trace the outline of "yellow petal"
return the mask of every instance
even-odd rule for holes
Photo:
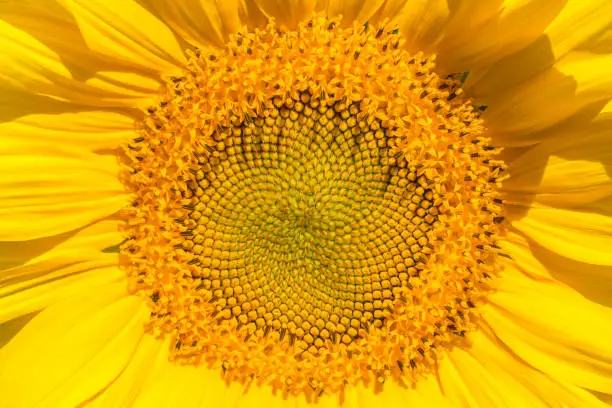
[[[455,24],[454,30],[448,30],[437,47],[440,57],[440,63],[456,72],[461,72],[491,65],[500,59],[529,45],[541,35],[544,30],[555,18],[564,7],[566,0],[504,0],[503,3],[497,2],[483,6],[487,12],[495,3],[499,7],[496,13],[492,13],[489,18],[480,25],[475,27],[469,23],[470,15],[465,16],[463,21],[467,21],[467,27],[462,30],[460,24]],[[482,2],[477,2],[471,10],[482,7]],[[460,10],[460,6],[454,6]]]
[[[83,53],[87,50],[79,45],[83,44],[78,40],[79,32],[77,26],[71,23],[70,15],[56,2],[39,2],[35,3],[29,2],[2,2],[0,5],[0,18],[11,25],[20,28],[36,38],[41,39],[47,44],[64,44],[68,47],[72,47],[73,53],[78,47]],[[54,36],[48,36],[48,29],[54,29]]]
[[[73,69],[95,71],[103,64],[109,64],[87,48],[76,25],[70,15],[56,2],[45,1],[43,2],[1,2],[0,7],[0,19],[38,40],[55,53],[61,56],[62,61],[69,71]]]
[[[59,77],[69,78],[70,74],[57,55],[33,37],[0,19],[0,34],[3,46],[3,57],[1,61],[0,77],[3,83],[19,87],[25,84],[38,84],[44,86],[53,85],[52,77]]]
[[[528,240],[517,233],[510,231],[505,240],[499,243],[505,253],[513,259],[499,259],[505,267],[519,268],[522,273],[536,280],[549,282],[553,280],[560,282],[579,292],[583,296],[590,300],[608,307],[612,307],[612,267],[589,264],[576,261],[548,250],[534,242]]]
[[[28,324],[31,319],[36,316],[37,313],[29,313],[31,314],[24,315],[3,323],[0,323],[0,349],[12,339],[18,332],[22,330],[25,325]]]
[[[516,145],[533,143],[532,133],[548,128],[566,119],[592,103],[612,99],[612,77],[610,69],[612,65],[612,55],[603,55],[584,52],[573,52],[557,63],[554,67],[534,77],[516,88],[508,88],[487,96],[483,101],[488,107],[485,113],[486,122],[489,129],[501,143]]]
[[[526,205],[534,201],[551,206],[560,207],[573,207],[595,201],[612,194],[612,180],[604,163],[596,160],[589,160],[569,159],[558,156],[545,157],[538,155],[527,154],[518,159],[522,161],[537,156],[536,160],[531,162],[529,166],[520,169],[520,173],[509,173],[514,176],[505,183],[504,190],[515,194],[508,196],[511,201]],[[596,152],[612,157],[612,152],[605,152],[599,146]],[[580,146],[574,153],[588,149]],[[609,158],[604,158],[608,164]],[[610,136],[605,138],[611,140]]]
[[[87,99],[82,101],[82,103],[95,106],[112,107],[118,106],[143,109],[155,103],[158,97],[161,84],[157,79],[130,72],[100,71],[84,82],[84,86],[91,88],[91,93]]]
[[[612,4],[605,0],[592,0],[588,1],[576,0],[569,0],[562,11],[553,22],[545,31],[545,35],[549,40],[553,54],[557,59],[579,46],[589,50],[589,45],[595,38],[612,25]]]
[[[528,211],[526,216],[512,222],[513,227],[520,231],[538,244],[556,253],[577,261],[591,264],[612,266],[612,221],[611,217],[600,214],[545,207],[533,207]]]
[[[69,12],[56,2],[13,2],[0,4],[0,19],[26,33],[42,43],[54,53],[61,57],[61,61],[74,76],[80,78],[87,78],[93,76],[99,71],[111,71],[115,69],[125,69],[126,67],[115,61],[95,53],[88,48],[74,19]],[[148,67],[142,72],[155,75],[155,71]],[[53,33],[52,37],[49,33]]]
[[[589,41],[581,45],[578,49],[589,51],[602,54],[608,54],[612,53],[612,23],[610,23],[607,29],[595,36]]]
[[[540,407],[561,406],[606,408],[588,392],[570,384],[566,384],[554,380],[534,369],[510,353],[495,337],[488,334],[488,328],[483,327],[478,331],[470,334],[470,347],[466,349],[458,347],[448,353],[448,357],[440,363],[440,380],[446,392],[451,395],[457,406],[496,407]],[[472,405],[466,403],[473,400]]]
[[[278,24],[293,28],[297,27],[299,22],[311,16],[314,11],[317,4],[317,0],[255,0],[262,13],[269,18],[274,18]]]
[[[612,149],[601,148],[612,145],[612,116],[604,119],[586,123],[567,124],[550,137],[546,137],[545,141],[529,150],[509,163],[509,172],[511,176],[503,185],[504,192],[510,193],[508,200],[529,206],[533,201],[555,207],[570,207],[586,204],[600,199],[612,194],[612,175],[609,170],[612,165]],[[612,109],[611,103],[607,109]]]
[[[448,2],[444,0],[422,0],[414,1],[397,0],[384,2],[377,15],[378,20],[390,19],[392,25],[397,25],[399,28],[403,37],[407,38],[407,47],[414,52],[419,50],[435,52],[434,45],[448,21],[450,13]]]
[[[126,0],[119,3],[100,0],[61,0],[60,2],[74,17],[89,48],[98,53],[109,57],[118,59],[137,67],[152,68],[163,74],[168,75],[178,72],[185,62],[185,57],[176,39],[169,28],[133,0]]]
[[[18,280],[27,279],[50,270],[43,263],[55,260],[64,260],[67,264],[75,260],[94,260],[106,255],[100,252],[121,242],[125,237],[118,230],[119,220],[105,220],[83,228],[57,235],[29,241],[0,242],[0,270],[4,271],[0,277],[0,284],[8,284],[10,280]],[[18,268],[40,264],[40,272],[32,271],[32,274]],[[9,269],[17,272],[9,273]]]
[[[88,407],[105,407],[109,408],[124,407],[131,407],[137,396],[141,393],[142,387],[146,380],[155,362],[160,357],[163,342],[149,335],[144,335],[141,340],[133,356],[125,369],[116,380],[93,401]],[[200,383],[200,387],[205,386]]]
[[[521,272],[535,280],[546,281],[553,281],[554,278],[551,270],[543,265],[534,254],[536,246],[542,248],[538,244],[529,240],[516,231],[511,228],[504,240],[500,240],[499,244],[505,254],[509,255],[512,259],[500,258],[499,261],[504,268],[519,268]]]
[[[462,374],[458,367],[450,361],[448,356],[446,356],[439,362],[438,374],[440,378],[441,386],[443,387],[445,395],[457,406],[478,408],[483,407],[477,398],[482,393],[478,392],[472,392],[464,381]]]
[[[577,132],[605,133],[606,129],[609,129],[612,121],[612,100],[603,100],[589,104],[578,112],[565,120],[557,124],[542,131],[523,136],[520,141],[524,146],[519,147],[519,149],[525,149],[536,143],[557,139],[561,141],[570,138]]]
[[[100,396],[99,401],[95,401],[94,407],[111,407],[123,405],[137,407],[164,406],[201,407],[213,406],[218,407],[252,406],[281,407],[293,406],[306,408],[312,405],[302,396],[295,398],[285,399],[280,395],[273,395],[272,390],[267,387],[260,388],[254,385],[245,393],[242,385],[233,383],[228,386],[221,378],[219,372],[202,366],[195,367],[185,366],[168,361],[168,345],[165,341],[161,351],[153,356],[147,352],[148,361],[136,364],[147,374],[138,376],[136,369],[124,381],[123,376],[118,379],[120,386],[115,390],[115,384]],[[384,400],[391,404],[399,401],[414,404],[417,400],[422,406],[451,407],[444,404],[444,399],[434,377],[421,381],[415,390],[410,391],[400,387],[389,389],[384,394],[376,394],[371,390],[360,387],[347,389],[343,405],[348,408],[355,407],[373,406],[372,403],[379,403]],[[317,403],[317,407],[338,407],[338,399],[337,395],[329,395],[321,398]],[[128,366],[126,373],[131,371],[132,367]],[[132,378],[138,382],[133,385]],[[149,365],[152,360],[154,365]]]
[[[82,227],[112,214],[126,205],[128,197],[117,177],[118,166],[115,157],[101,156],[89,153],[83,149],[50,145],[29,144],[4,137],[0,154],[0,241],[20,241],[55,235]]]
[[[126,281],[121,283],[97,288],[94,292],[67,299],[46,309],[38,315],[5,346],[0,351],[0,393],[3,401],[12,407],[73,407],[88,399],[109,385],[120,373],[132,356],[143,334],[142,326],[146,317],[146,309],[140,299],[126,295]]]
[[[230,35],[236,32],[242,26],[253,28],[264,25],[266,21],[258,7],[251,1],[229,0],[220,2],[211,0],[178,0],[174,1],[158,0],[141,0],[140,3],[148,10],[171,28],[185,40],[193,45],[201,47],[206,46],[222,47],[227,41]]]
[[[400,385],[394,382],[385,383],[382,393],[376,392],[370,387],[365,387],[362,385],[355,387],[356,397],[354,401],[354,407],[396,406],[450,408],[454,407],[451,400],[445,395],[436,375],[430,375],[419,379],[413,386],[408,388]]]
[[[515,406],[546,407],[545,396],[539,397],[528,390],[507,371],[483,366],[478,356],[474,355],[480,351],[478,346],[468,352],[460,348],[455,349],[447,354],[446,358],[440,362],[439,375],[443,387],[457,406],[490,407],[511,407]],[[479,333],[470,333],[470,340],[483,335]],[[527,366],[522,370],[530,370]]]
[[[63,64],[59,56],[35,38],[23,31],[16,28],[0,19],[0,40],[3,45],[3,57],[0,61],[0,77],[3,89],[12,90],[22,90],[34,92],[44,95],[58,96],[68,99],[73,96],[57,83],[65,84],[72,82],[70,72]]]
[[[393,382],[386,382],[381,392],[375,391],[372,387],[361,384],[345,388],[343,395],[340,399],[337,395],[324,395],[317,401],[316,406],[337,408],[341,400],[341,407],[354,408],[386,406],[453,408],[451,401],[445,396],[435,375],[430,375],[420,379],[412,387],[405,387]],[[266,392],[270,394],[272,390],[264,389],[254,395],[247,394],[240,402],[247,406],[251,406],[258,396]],[[308,401],[304,396],[297,396],[295,406],[301,408],[307,408],[312,406],[312,402]],[[277,403],[282,400],[279,396],[269,403]],[[283,407],[287,405],[279,405]]]
[[[416,395],[414,391],[393,384],[385,387],[384,391],[376,394],[372,390],[361,385],[354,387],[346,386],[341,396],[333,394],[325,394],[321,396],[314,402],[306,398],[303,394],[285,399],[281,394],[274,395],[269,386],[261,387],[251,386],[247,392],[243,393],[234,405],[221,405],[226,407],[241,406],[249,407],[254,406],[262,406],[274,408],[283,408],[289,406],[296,408],[308,408],[313,406],[324,408],[336,408],[340,406],[348,408],[358,408],[376,406],[398,405],[403,406],[434,406],[443,408],[447,405],[434,405],[435,400],[430,400],[422,405],[416,405],[414,400],[406,399],[407,394]],[[430,384],[436,381],[423,380],[424,383]],[[438,386],[438,396],[442,395]]]
[[[13,89],[4,89],[0,94],[0,105],[3,109],[0,109],[0,122],[4,123],[12,121],[22,116],[34,114],[57,114],[67,112],[77,112],[83,108],[46,96],[38,95],[23,90]]]
[[[69,290],[69,286],[62,286],[62,278],[70,277],[78,284],[80,278],[87,279],[86,273],[97,269],[117,266],[119,260],[117,253],[109,253],[104,250],[117,244],[123,240],[123,236],[118,230],[118,221],[102,221],[83,229],[40,240],[15,242],[0,242],[0,301],[8,306],[1,308],[0,315],[5,317],[12,310],[16,316],[38,310],[52,303],[53,299],[60,298],[59,292]],[[99,275],[110,281],[124,275],[116,275],[114,270]]]
[[[3,57],[0,61],[0,88],[3,93],[24,92],[45,96],[62,101],[100,107],[140,107],[150,102],[158,92],[160,83],[154,79],[136,73],[114,72],[92,72],[92,77],[83,82],[74,78],[74,74],[64,65],[63,57],[53,51],[28,33],[0,20],[0,40],[3,45]],[[8,100],[12,104],[28,104],[29,100]]]
[[[136,398],[131,406],[135,408],[145,408],[161,406],[174,406],[190,408],[214,406],[215,407],[232,407],[242,395],[242,386],[234,382],[229,388],[220,377],[220,372],[200,366],[183,365],[168,361],[169,343],[165,341],[161,352],[157,354],[153,366],[150,370]]]
[[[87,112],[52,114],[37,114],[27,115],[10,122],[0,123],[0,132],[3,136],[3,140],[10,138],[16,140],[26,140],[32,143],[42,143],[71,146],[75,148],[83,148],[93,152],[104,149],[115,149],[121,144],[135,138],[134,119],[121,114],[105,111],[91,111]]]
[[[292,28],[296,27],[300,22],[311,16],[313,12],[323,12],[329,17],[335,17],[342,16],[342,24],[346,26],[352,27],[355,22],[362,24],[369,20],[378,14],[379,10],[385,1],[383,0],[292,0],[288,1],[278,0],[255,0],[263,13],[268,17],[273,17],[280,24]],[[380,20],[387,16],[377,18]],[[392,4],[390,7],[396,9]]]
[[[596,396],[599,400],[606,403],[606,408],[609,408],[612,404],[612,394],[608,394],[600,393],[593,391],[592,390],[592,394]]]
[[[595,392],[592,392],[599,400],[606,403],[606,408],[609,408],[611,405],[612,407],[612,394],[607,394]]]
[[[247,392],[244,392],[234,406],[238,406],[251,407],[260,406],[268,408],[283,408],[289,406],[296,408],[301,406],[301,399],[292,397],[285,399],[278,395],[273,395],[272,390],[266,387],[251,386]],[[211,398],[207,405],[202,404],[201,406],[217,406],[217,404],[211,405],[210,402],[215,400]],[[317,406],[326,406],[327,400],[326,398],[321,404],[317,402]],[[351,407],[351,405],[347,403],[347,407]]]
[[[0,289],[0,323],[34,312],[38,311],[67,297],[93,291],[98,287],[111,283],[121,282],[125,281],[125,273],[117,267],[117,255],[113,256],[107,254],[106,259],[93,262],[83,262],[57,269],[50,272],[39,278],[29,281],[10,285]]]
[[[320,3],[326,4],[327,15],[333,17],[341,15],[343,18],[342,23],[347,26],[353,26],[354,21],[355,22],[362,24],[369,20],[378,10],[385,0],[328,0]]]
[[[491,0],[486,2],[482,2],[478,0],[464,0],[459,2],[447,2],[449,14],[447,22],[437,37],[438,48],[449,48],[444,44],[450,41],[457,41],[459,37],[466,37],[473,36],[487,24],[494,20],[504,5],[504,0]],[[408,7],[411,2],[406,2]]]
[[[253,385],[245,393],[242,385],[233,383],[228,386],[221,378],[219,371],[200,366],[196,367],[185,366],[168,361],[168,345],[165,341],[161,351],[154,356],[148,355],[148,362],[137,363],[147,373],[136,380],[136,373],[132,374],[123,381],[123,376],[117,380],[122,384],[119,389],[114,389],[115,385],[101,395],[94,407],[102,407],[127,406],[140,407],[163,406],[200,407],[213,406],[217,407],[254,406],[276,407],[280,408],[290,406],[307,408],[313,405],[303,395],[286,399],[279,395],[274,395],[270,388]],[[363,386],[347,387],[343,400],[343,407],[352,408],[389,405],[393,406],[399,403],[404,406],[430,406],[438,408],[451,408],[449,402],[443,395],[435,376],[430,376],[420,380],[412,390],[392,384],[386,385],[383,393],[376,393],[371,389]],[[317,401],[316,407],[338,407],[338,395],[325,395]],[[132,378],[139,383],[132,384]],[[149,364],[154,358],[154,365]],[[131,372],[129,365],[126,372]]]
[[[483,307],[483,316],[498,337],[519,357],[532,366],[558,381],[606,393],[612,393],[612,344],[609,340],[612,336],[612,309],[604,307],[586,299],[567,286],[552,282],[535,281],[523,275],[515,268],[507,267],[502,276],[494,281],[496,292],[488,297],[490,304]]]
[[[414,406],[449,408],[453,407],[452,401],[446,396],[438,380],[438,377],[431,375],[419,381],[416,385],[414,391],[419,396],[415,398]]]
[[[612,23],[609,16],[612,15],[612,3],[606,0],[585,1],[581,0],[570,0],[565,2],[563,9],[545,30],[539,39],[523,49],[502,59],[492,66],[469,89],[470,94],[475,97],[483,97],[497,93],[501,89],[511,89],[549,68],[556,62],[572,50],[582,48],[589,51],[597,51],[589,46],[593,43],[592,38],[603,31]]]

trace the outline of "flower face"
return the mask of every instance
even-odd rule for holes
[[[461,97],[458,79],[436,75],[434,59],[402,50],[399,32],[380,26],[342,29],[339,21],[318,16],[303,23],[296,31],[281,32],[273,23],[254,34],[238,34],[219,52],[191,52],[185,74],[169,78],[166,94],[158,106],[149,108],[138,137],[127,145],[125,180],[135,199],[128,216],[124,251],[133,288],[151,298],[151,327],[173,338],[172,358],[206,362],[222,371],[226,380],[267,382],[287,394],[340,392],[346,383],[374,385],[393,378],[403,385],[415,380],[417,375],[433,369],[439,349],[451,347],[465,336],[476,316],[472,311],[486,289],[484,281],[495,274],[496,241],[502,219],[497,179],[503,169],[473,107]]]
[[[612,391],[609,336],[612,331],[610,264],[610,117],[609,50],[606,31],[612,24],[603,2],[530,1],[519,4],[364,2],[221,4],[148,1],[115,4],[67,0],[38,10],[25,4],[5,8],[0,31],[10,45],[4,86],[22,110],[5,108],[6,168],[29,169],[11,173],[0,189],[13,217],[0,218],[5,233],[0,244],[0,333],[7,344],[0,349],[0,390],[14,406],[158,406],[259,405],[424,406],[605,406]],[[29,23],[38,15],[59,32],[53,39]],[[566,32],[584,19],[592,23],[578,34]]]

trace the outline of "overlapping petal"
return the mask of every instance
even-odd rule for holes
[[[514,145],[529,144],[534,143],[533,134],[564,121],[595,102],[604,102],[612,99],[612,77],[609,70],[612,65],[612,54],[598,54],[581,51],[569,53],[552,68],[547,70],[516,87],[507,87],[496,93],[487,96],[483,101],[488,107],[486,113],[487,126],[498,143]]]
[[[448,353],[447,357],[440,363],[440,380],[444,391],[457,407],[508,407],[546,407],[555,406],[605,408],[604,404],[588,392],[574,385],[552,378],[530,366],[505,347],[486,326],[484,322],[480,332],[470,334],[470,347],[466,350],[457,348]]]
[[[545,28],[551,24],[566,4],[566,0],[528,0],[506,0],[504,1],[492,1],[484,6],[479,1],[457,2],[451,6],[451,20],[436,48],[442,65],[455,72],[460,72],[487,68],[500,59],[524,48],[541,36]],[[476,18],[472,19],[472,14],[476,8],[481,10],[476,13]]]
[[[612,195],[612,151],[601,147],[612,145],[612,103],[608,103],[594,119],[568,121],[540,135],[544,142],[528,150],[509,163],[509,173],[511,177],[505,181],[503,187],[509,201],[520,205],[527,206],[538,203],[554,207],[576,207],[590,203]]]
[[[612,266],[612,254],[609,249],[612,243],[612,216],[584,211],[538,206],[533,206],[522,219],[513,221],[512,226],[542,246],[556,253],[577,261],[598,265]]]
[[[362,24],[379,14],[379,10],[383,4],[384,0],[294,0],[287,1],[279,0],[255,0],[264,15],[276,19],[279,24],[290,28],[296,28],[299,22],[309,17],[315,12],[324,13],[331,18],[342,16],[342,24],[352,27],[354,23]]]
[[[258,7],[266,17],[276,19],[279,23],[293,28],[297,27],[298,23],[312,14],[317,8],[317,0],[291,0],[287,1],[279,0],[255,0]]]
[[[589,1],[575,0],[564,1],[563,7],[537,39],[516,52],[510,53],[497,61],[491,66],[485,68],[485,72],[477,72],[472,76],[478,80],[468,80],[469,93],[475,97],[484,97],[496,94],[501,90],[513,88],[551,67],[571,51],[578,49],[595,52],[593,37],[602,36],[612,25],[612,4],[604,0]]]
[[[165,0],[138,0],[139,3],[167,25],[185,41],[194,46],[203,47],[222,47],[230,36],[243,27],[253,28],[265,25],[266,18],[254,0],[243,1],[239,0],[218,1],[210,0],[179,0],[170,2]],[[286,2],[285,9],[293,9],[293,2]]]
[[[504,275],[495,281],[496,292],[489,297],[490,305],[483,307],[483,316],[500,340],[519,357],[537,370],[562,383],[610,394],[612,390],[612,344],[608,340],[612,335],[612,309],[597,304],[588,300],[570,288],[555,281],[538,281],[525,276],[518,269],[510,267],[505,268]]]
[[[127,142],[135,137],[135,130],[134,119],[128,116],[113,112],[105,111],[87,111],[87,112],[51,114],[35,114],[23,116],[12,121],[0,123],[0,134],[2,134],[2,140],[11,141],[6,143],[16,144],[25,142],[29,145],[63,146],[74,149],[82,149],[93,153],[97,151],[117,149],[120,144]]]
[[[131,358],[143,334],[142,326],[146,317],[146,309],[140,299],[126,294],[125,281],[118,283],[98,286],[94,290],[70,297],[46,309],[38,315],[5,346],[0,351],[0,393],[4,401],[9,401],[14,408],[77,406],[109,385],[121,372]]]
[[[576,261],[562,254],[558,254],[545,248],[541,245],[511,230],[506,239],[500,242],[501,249],[513,259],[500,261],[511,269],[518,266],[522,273],[538,281],[556,281],[569,286],[591,301],[612,308],[612,266],[598,265]]]
[[[150,336],[144,335],[129,362],[125,368],[109,387],[100,393],[100,395],[92,395],[86,407],[102,407],[106,408],[123,407],[131,407],[142,391],[143,386],[147,380],[150,372],[162,355],[163,342]],[[169,387],[161,387],[160,388],[166,389]]]
[[[99,0],[86,1],[78,0],[61,0],[60,3],[72,14],[78,25],[85,41],[89,48],[95,52],[108,57],[118,59],[137,66],[148,67],[154,67],[158,72],[168,75],[180,72],[180,67],[185,64],[185,56],[179,44],[169,28],[133,0],[127,0],[122,2],[119,8],[116,3]]]
[[[159,89],[161,83],[153,78],[135,72],[107,71],[90,72],[90,76],[83,79],[77,79],[65,64],[61,56],[28,33],[0,19],[0,38],[4,48],[2,61],[0,63],[0,88],[5,92],[21,91],[75,104],[98,107],[139,107],[150,102]],[[87,55],[81,57],[86,59]]]
[[[117,177],[118,166],[116,157],[95,155],[79,147],[31,144],[11,137],[2,137],[3,148],[0,154],[0,241],[21,241],[56,235],[82,227],[111,215],[126,205],[129,199]]]
[[[119,231],[117,221],[103,221],[86,228],[41,240],[18,242],[0,242],[0,323],[27,314],[38,311],[70,295],[88,291],[102,283],[117,282],[124,278],[124,274],[117,268],[118,258],[116,253],[106,253],[102,251],[119,243],[123,239]]]

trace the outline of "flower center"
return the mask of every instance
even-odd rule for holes
[[[298,31],[281,31],[272,23],[263,30],[235,35],[222,51],[192,53],[184,76],[170,78],[163,100],[142,121],[139,137],[126,146],[124,182],[134,195],[133,205],[126,212],[124,263],[133,291],[147,295],[151,309],[149,332],[172,338],[172,359],[217,368],[226,381],[267,384],[291,396],[302,392],[315,397],[325,392],[341,392],[346,384],[367,383],[379,388],[388,378],[407,385],[435,367],[437,349],[457,346],[474,324],[476,307],[487,292],[486,279],[497,273],[495,239],[500,233],[499,177],[504,164],[493,159],[499,150],[490,146],[476,111],[461,96],[458,79],[436,75],[434,58],[405,52],[399,32],[381,27],[340,28],[339,21],[316,17],[304,23]]]
[[[302,92],[296,99],[276,100],[276,105],[263,111],[260,116],[227,129],[223,135],[215,131],[214,167],[209,157],[201,156],[195,179],[188,183],[191,199],[186,209],[191,210],[184,224],[192,231],[181,247],[192,253],[200,269],[193,279],[204,292],[212,292],[211,302],[216,306],[217,318],[235,327],[240,338],[256,334],[286,338],[299,349],[315,353],[328,341],[347,344],[365,335],[370,326],[381,327],[402,287],[420,274],[416,264],[422,264],[431,250],[428,242],[438,211],[426,178],[410,167],[397,148],[395,138],[386,136],[379,120],[357,120],[361,115],[357,103],[349,106],[342,102],[329,105]]]

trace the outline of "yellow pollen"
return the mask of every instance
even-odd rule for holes
[[[169,78],[159,105],[148,109],[137,138],[125,147],[123,182],[134,197],[132,206],[124,211],[126,241],[120,249],[132,291],[145,295],[151,310],[148,332],[171,339],[171,359],[184,363],[201,364],[217,370],[226,381],[269,386],[289,397],[302,393],[314,400],[324,393],[342,393],[345,386],[361,383],[380,389],[389,379],[408,386],[435,369],[440,350],[460,345],[478,317],[478,306],[488,292],[487,279],[496,275],[498,250],[495,242],[503,231],[499,188],[504,168],[484,131],[478,112],[463,96],[457,76],[439,76],[435,70],[435,56],[406,52],[400,32],[389,27],[358,26],[343,29],[339,21],[316,16],[293,31],[280,30],[273,21],[263,29],[234,35],[223,50],[191,52],[184,75]]]

